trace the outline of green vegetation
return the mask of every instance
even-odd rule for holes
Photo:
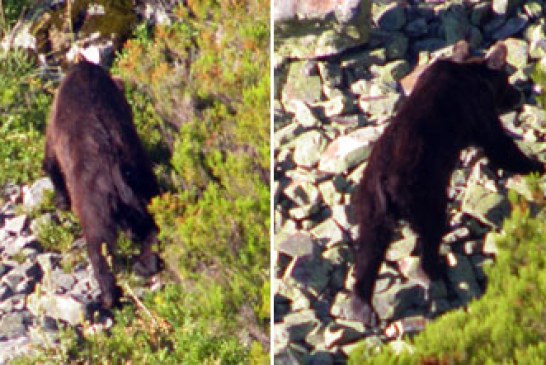
[[[536,176],[528,178],[528,186],[535,188],[534,203],[530,203],[514,192],[511,192],[512,216],[504,222],[502,233],[498,235],[497,243],[499,251],[495,264],[485,268],[489,280],[486,294],[479,300],[471,303],[466,311],[462,310],[453,311],[436,320],[428,326],[426,330],[411,340],[412,352],[403,352],[397,355],[387,346],[376,356],[365,345],[358,348],[350,355],[350,363],[355,364],[506,364],[542,364],[546,356],[546,309],[544,302],[546,291],[546,205],[543,199],[544,180],[541,181]],[[536,215],[530,213],[537,210]]]
[[[48,109],[52,99],[51,94],[48,90],[48,84],[40,80],[34,65],[23,51],[14,50],[4,55],[0,54],[0,118],[2,122],[0,126],[0,172],[0,186],[4,186],[7,182],[20,183],[33,180],[41,174],[41,160],[43,156],[43,147],[45,124]]]
[[[194,0],[175,8],[176,22],[151,28],[144,25],[136,26],[134,33],[114,62],[112,72],[124,80],[128,99],[133,109],[137,129],[152,159],[164,193],[153,200],[150,208],[160,228],[161,254],[166,262],[165,287],[138,300],[132,294],[132,281],[127,270],[120,271],[118,279],[128,295],[128,305],[116,312],[113,329],[101,334],[79,338],[68,328],[61,337],[61,346],[20,362],[89,363],[122,363],[209,364],[268,363],[269,305],[269,1]],[[3,93],[0,114],[14,121],[1,127],[0,136],[5,142],[0,146],[2,178],[0,186],[8,182],[27,183],[40,176],[44,128],[51,99],[50,86],[40,81],[35,66],[13,50],[5,58],[17,60],[22,66],[8,66],[3,60],[0,66],[0,89]],[[78,235],[78,227],[65,218],[66,224],[43,225],[40,238],[49,247],[64,252],[67,243]],[[121,252],[131,252],[130,242],[123,236],[119,241]]]

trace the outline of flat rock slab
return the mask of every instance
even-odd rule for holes
[[[337,174],[341,173],[357,165],[368,157],[371,152],[371,145],[381,134],[383,128],[377,127],[366,127],[357,130],[347,135],[338,138],[328,145],[326,149],[321,156],[318,169],[323,172]]]

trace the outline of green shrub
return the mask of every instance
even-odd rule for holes
[[[52,98],[47,84],[41,81],[34,64],[27,56],[24,51],[13,50],[0,56],[0,118],[2,122],[0,126],[0,172],[0,187],[8,182],[15,183],[29,182],[41,175],[41,161],[43,157],[43,147],[45,123]]]

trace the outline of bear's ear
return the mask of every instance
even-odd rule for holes
[[[507,49],[505,44],[501,42],[497,42],[488,52],[485,58],[487,67],[494,70],[499,70],[503,68],[506,63]]]
[[[458,63],[462,63],[469,55],[470,51],[469,50],[469,45],[467,41],[463,40],[461,40],[455,44],[453,48],[451,60]]]

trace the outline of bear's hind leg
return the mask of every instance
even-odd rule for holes
[[[83,221],[84,229],[84,235],[87,245],[88,256],[94,272],[94,275],[99,285],[101,292],[101,297],[102,307],[106,309],[119,306],[122,293],[121,289],[116,284],[115,277],[105,257],[102,253],[102,245],[106,244],[110,252],[112,245],[116,238],[115,228],[110,224],[102,222],[104,225],[97,224],[96,227],[86,227],[86,221]]]
[[[355,253],[355,273],[356,279],[354,287],[354,292],[357,298],[353,298],[353,311],[365,324],[370,324],[374,315],[372,301],[376,280],[388,246],[391,234],[389,227],[383,223],[375,225],[367,225],[363,221],[360,231],[360,236],[357,243]]]

